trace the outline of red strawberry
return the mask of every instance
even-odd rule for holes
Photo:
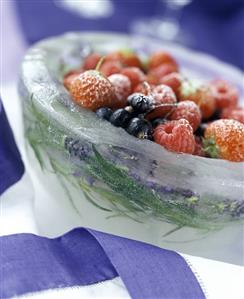
[[[216,101],[216,105],[218,109],[223,109],[229,107],[235,107],[237,104],[239,95],[238,92],[237,88],[228,82],[224,80],[215,80],[210,83],[210,87],[212,88],[212,92],[214,97]]]
[[[109,75],[108,80],[111,82],[115,89],[115,93],[116,99],[114,103],[113,108],[121,108],[125,107],[127,102],[127,98],[131,92],[131,83],[128,77],[125,76],[121,74],[114,74],[110,76]]]
[[[231,119],[236,120],[244,124],[244,107],[228,107],[230,108],[225,108],[222,112],[220,116],[220,118],[225,119]]]
[[[152,84],[150,84],[146,81],[142,81],[144,82],[140,83],[134,88],[133,93],[141,93],[145,95],[147,95],[151,94],[152,90],[155,86]]]
[[[168,86],[172,88],[172,89],[178,98],[178,96],[179,90],[181,86],[183,79],[182,75],[176,72],[174,72],[167,75],[160,79],[160,83]]]
[[[113,86],[108,79],[101,75],[102,74],[95,70],[89,70],[81,74],[75,79],[71,81],[69,90],[74,102],[83,107],[88,109],[95,110],[101,107],[110,107],[113,105],[115,97],[115,91]]]
[[[182,119],[180,120],[176,120],[167,122],[166,124],[162,124],[156,127],[153,135],[155,142],[161,145],[167,149],[174,152],[183,153],[193,154],[195,147],[195,141],[192,128],[187,120]]]
[[[151,69],[155,68],[163,64],[174,64],[177,68],[177,64],[174,58],[168,53],[164,51],[158,51],[154,53],[149,57],[148,66],[148,68]]]
[[[170,115],[169,117],[171,120],[175,120],[184,119],[188,120],[193,129],[194,133],[199,126],[201,122],[201,112],[199,108],[195,102],[191,101],[185,101],[178,103],[178,105],[177,106]]]
[[[76,78],[83,72],[83,69],[77,69],[79,70],[74,70],[67,73],[64,77],[63,83],[65,87],[65,88],[69,90],[70,86],[70,83]]]
[[[154,103],[155,109],[147,115],[147,119],[149,120],[160,117],[161,118],[163,117],[174,109],[177,101],[176,97],[174,93],[170,87],[162,84],[160,85],[159,85],[154,88],[153,89],[151,94],[154,100]],[[163,104],[169,104],[169,106],[163,107],[164,106],[159,106]]]
[[[244,162],[244,125],[237,121],[229,119],[221,119],[213,122],[207,127],[204,133],[205,140],[204,141],[204,147],[205,151],[210,157],[224,159],[231,161],[240,162]]]
[[[130,79],[132,85],[132,89],[140,83],[144,81],[145,81],[145,75],[139,68],[135,67],[127,67],[123,69],[122,68],[121,74],[125,75],[126,76]]]
[[[122,71],[122,66],[120,62],[118,61],[104,61],[101,65],[101,66],[99,70],[103,75],[107,77],[113,74],[120,73],[121,69]]]
[[[84,61],[83,66],[84,70],[95,69],[98,63],[101,58],[101,55],[97,53],[93,53],[89,55],[84,59]]]
[[[162,64],[150,70],[149,71],[147,75],[150,78],[151,82],[156,82],[154,83],[159,84],[161,79],[165,76],[169,74],[177,71],[178,69],[176,65],[172,63],[164,63],[166,64]]]
[[[199,107],[201,111],[203,119],[207,119],[211,117],[214,113],[216,109],[216,103],[211,90],[208,86],[190,81],[184,80],[182,83],[178,93],[178,97],[179,101],[183,101],[188,100],[194,101]]]
[[[136,67],[141,68],[142,66],[142,64],[139,58],[132,50],[128,49],[125,50],[121,50],[107,54],[105,59],[108,61],[115,60],[120,62],[123,66],[130,67]]]

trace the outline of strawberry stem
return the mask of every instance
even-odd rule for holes
[[[212,158],[219,158],[219,148],[217,144],[216,143],[214,138],[210,138],[206,139],[202,138],[203,142],[203,149],[207,156],[211,157]]]
[[[98,71],[100,70],[101,66],[103,63],[105,59],[105,56],[102,56],[99,60],[96,66],[95,70]]]

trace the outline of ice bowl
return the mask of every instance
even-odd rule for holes
[[[243,228],[244,204],[243,163],[238,163],[169,152],[159,145],[148,140],[140,140],[128,134],[121,128],[113,127],[110,123],[97,118],[95,114],[74,104],[63,84],[63,75],[69,71],[80,66],[82,60],[92,49],[102,53],[126,47],[130,47],[139,53],[142,57],[158,49],[169,50],[180,64],[183,74],[199,80],[210,80],[214,78],[222,78],[234,83],[238,87],[242,98],[244,93],[242,72],[209,56],[191,51],[173,44],[167,44],[146,38],[117,34],[88,32],[90,33],[70,33],[41,41],[28,50],[22,63],[19,86],[19,94],[23,103],[25,134],[29,149],[29,156],[38,174],[40,180],[52,195],[72,206],[79,216],[80,225],[146,242],[185,253],[212,258],[238,264],[243,264]]]

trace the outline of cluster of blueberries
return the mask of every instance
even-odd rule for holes
[[[153,130],[154,124],[146,120],[144,116],[153,109],[153,100],[151,96],[147,96],[143,94],[139,93],[132,93],[127,99],[128,107],[118,109],[113,111],[113,110],[107,107],[104,107],[97,109],[96,114],[99,118],[105,119],[115,126],[124,128],[128,133],[138,138],[143,139],[153,140]],[[159,120],[155,120],[158,125]]]

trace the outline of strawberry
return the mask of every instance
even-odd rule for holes
[[[84,59],[84,61],[83,66],[84,70],[95,69],[98,63],[101,58],[101,55],[97,53],[93,53],[89,55]]]
[[[176,120],[170,121],[165,124],[158,125],[155,130],[153,135],[155,142],[161,145],[167,149],[174,152],[183,153],[193,154],[195,149],[195,141],[192,128],[187,120],[183,119],[179,119],[181,120]]]
[[[120,62],[118,61],[107,61],[105,60],[101,65],[100,69],[99,70],[103,75],[107,77],[113,74],[120,73],[121,69],[122,71],[122,66]]]
[[[162,64],[150,70],[149,71],[147,75],[150,79],[150,81],[156,83],[154,84],[158,84],[162,81],[159,81],[165,76],[169,74],[177,71],[178,69],[176,65],[177,64],[169,63],[164,63],[166,64]]]
[[[202,115],[203,120],[210,118],[214,113],[216,109],[216,105],[215,98],[213,97],[211,89],[208,86],[191,81],[185,80],[182,83],[180,88],[178,92],[178,97],[179,101],[183,101],[188,100],[194,101],[199,107],[201,111]]]
[[[113,86],[109,80],[103,76],[98,71],[94,70],[89,70],[84,72],[74,79],[70,84],[69,90],[74,102],[83,107],[88,109],[95,110],[101,107],[110,107],[113,105],[115,97],[115,91]]]
[[[126,106],[127,98],[131,92],[131,83],[128,77],[125,76],[121,74],[114,74],[110,76],[109,75],[108,79],[112,84],[114,86],[115,90],[116,102],[115,100],[113,108],[122,108]]]
[[[183,76],[176,72],[169,73],[171,74],[166,75],[160,79],[160,84],[163,84],[168,86],[172,88],[172,89],[178,98],[178,96],[179,90],[183,81]]]
[[[142,64],[139,58],[132,50],[128,49],[123,49],[125,50],[121,50],[107,54],[105,59],[107,60],[105,61],[119,61],[123,66],[128,67],[136,67],[141,68],[142,66]]]
[[[220,118],[225,119],[233,119],[238,121],[244,124],[244,107],[228,107],[230,108],[225,108],[221,113]]]
[[[143,81],[143,82],[138,84],[134,89],[133,92],[136,93],[141,93],[145,95],[149,95],[152,91],[152,90],[155,86],[153,84],[149,84],[147,81]]]
[[[145,75],[139,68],[135,67],[127,67],[122,69],[121,74],[125,75],[126,76],[130,79],[132,85],[132,89],[134,89],[135,86],[144,81],[145,81]]]
[[[201,122],[201,113],[199,107],[192,101],[185,101],[178,103],[178,105],[177,106],[170,115],[169,118],[172,120],[178,120],[183,118],[189,121],[189,122],[192,127],[194,132],[196,131],[196,130],[199,126]]]
[[[164,117],[174,109],[177,101],[176,97],[174,93],[170,87],[162,84],[153,88],[151,94],[154,100],[154,103],[155,109],[147,115],[147,119],[150,120],[156,118],[160,118]],[[168,107],[159,106],[163,104],[169,104]]]
[[[72,81],[73,80],[79,76],[83,71],[82,67],[81,69],[71,71],[67,73],[64,77],[63,83],[65,87],[65,88],[69,90],[70,86],[70,84]]]
[[[204,149],[207,155],[213,158],[217,158],[224,159],[231,161],[240,162],[244,162],[244,125],[236,120],[226,119],[221,119],[213,122],[209,124],[204,133],[205,140],[204,141]]]
[[[209,83],[212,90],[213,95],[216,101],[216,105],[218,109],[223,109],[229,107],[235,107],[237,104],[239,95],[238,92],[237,88],[228,82],[224,80],[215,80]]]
[[[154,52],[149,58],[148,65],[148,67],[150,70],[159,66],[163,64],[172,64],[176,66],[176,68],[178,68],[175,60],[170,54],[166,52],[161,50],[161,51]]]

